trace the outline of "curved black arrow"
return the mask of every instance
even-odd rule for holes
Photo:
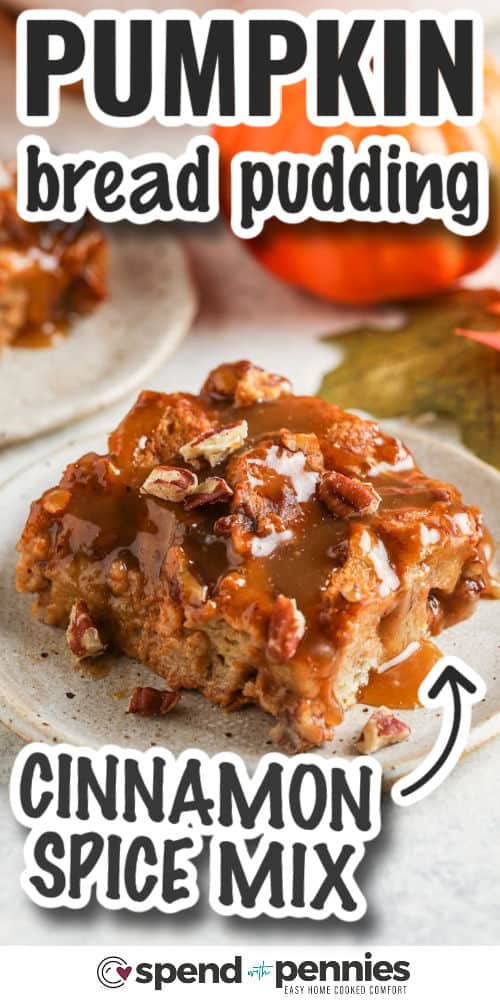
[[[443,703],[445,708],[442,729],[436,745],[423,763],[416,770],[417,777],[408,783],[408,778],[402,779],[393,787],[392,798],[400,804],[409,804],[410,799],[419,799],[427,794],[445,778],[459,758],[465,746],[470,727],[471,705],[483,697],[485,690],[483,679],[462,661],[455,657],[447,658],[443,657],[435,666],[420,688],[419,697],[423,704],[433,708],[436,703]]]

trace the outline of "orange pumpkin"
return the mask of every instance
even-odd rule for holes
[[[221,200],[225,211],[229,211],[231,158],[239,152],[246,150],[274,153],[285,150],[295,153],[317,154],[328,137],[337,134],[345,135],[356,146],[369,134],[402,134],[415,152],[453,153],[470,150],[484,153],[489,161],[492,193],[489,225],[480,235],[464,238],[448,231],[441,223],[432,221],[417,225],[355,222],[335,223],[311,221],[296,225],[288,225],[273,218],[266,222],[260,235],[248,241],[250,247],[264,266],[285,280],[320,296],[340,303],[361,305],[424,296],[446,289],[460,277],[478,268],[492,255],[498,243],[499,192],[496,173],[500,166],[500,76],[492,60],[487,60],[485,74],[485,112],[480,126],[462,128],[448,123],[434,127],[358,127],[346,125],[337,128],[316,126],[308,120],[305,109],[305,87],[303,82],[284,87],[282,112],[279,122],[266,128],[244,125],[214,128],[221,155]]]

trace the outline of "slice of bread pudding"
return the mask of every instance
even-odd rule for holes
[[[144,392],[110,438],[108,455],[86,454],[67,468],[60,483],[34,502],[19,545],[18,590],[36,594],[35,613],[48,624],[66,627],[73,609],[69,637],[72,651],[83,656],[108,643],[152,668],[174,689],[192,688],[229,710],[253,702],[276,718],[270,735],[285,749],[296,751],[327,741],[372,671],[411,644],[469,615],[488,584],[487,551],[479,509],[465,505],[456,487],[427,478],[401,441],[386,435],[376,423],[358,418],[316,398],[293,396],[288,381],[245,362],[221,365],[209,375],[199,395]]]
[[[0,164],[0,347],[16,342],[29,346],[39,346],[50,341],[50,334],[55,329],[60,331],[74,313],[86,312],[106,296],[107,268],[107,247],[103,233],[90,216],[71,224],[59,222],[34,223],[26,222],[17,214],[17,188],[15,170]]]

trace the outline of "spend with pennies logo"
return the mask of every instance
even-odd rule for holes
[[[99,963],[97,970],[97,977],[100,984],[107,988],[114,989],[124,986],[132,970],[132,966],[127,965],[126,961],[117,956],[108,956]]]

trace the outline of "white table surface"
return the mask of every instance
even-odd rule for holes
[[[361,885],[368,898],[368,915],[354,927],[333,920],[318,922],[227,919],[214,915],[205,903],[175,918],[157,914],[112,914],[96,907],[82,913],[42,911],[24,897],[19,886],[24,832],[10,816],[7,787],[11,764],[22,742],[0,726],[0,942],[31,944],[192,944],[300,941],[323,945],[356,944],[367,947],[379,944],[499,944],[500,936],[499,876],[500,868],[500,805],[499,788],[500,741],[491,743],[464,760],[444,785],[427,800],[404,811],[385,803],[382,834],[376,844],[369,844],[361,872]],[[332,350],[318,336],[347,321],[357,322],[355,313],[336,310],[285,287],[260,270],[241,245],[219,227],[191,234],[187,241],[200,294],[200,313],[194,328],[171,359],[151,382],[150,388],[197,390],[206,372],[217,363],[246,356],[293,379],[296,391],[315,392],[322,372],[332,363]],[[93,429],[99,432],[112,428],[133,400],[129,398],[104,413],[38,440],[0,453],[0,479],[4,479],[63,443],[83,436]],[[500,283],[500,264],[496,261],[488,277]]]

